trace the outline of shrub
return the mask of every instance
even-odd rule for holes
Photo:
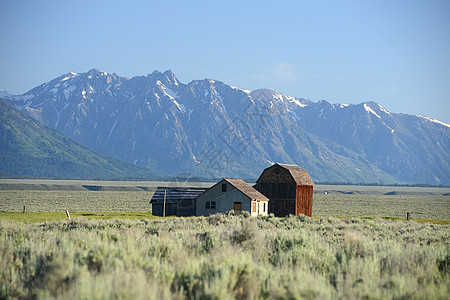
[[[226,214],[207,217],[140,220],[89,220],[82,219],[29,225],[0,221],[0,298],[134,298],[138,299],[185,298],[223,298],[254,299],[258,298],[359,299],[402,298],[447,299],[450,285],[448,226],[422,224],[384,220],[353,220],[329,218],[318,219],[303,217],[275,218],[248,218]]]

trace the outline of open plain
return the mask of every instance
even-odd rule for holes
[[[0,179],[0,211],[9,212],[22,212],[25,205],[27,212],[63,212],[67,209],[71,212],[93,212],[97,213],[110,212],[151,212],[149,202],[154,192],[158,186],[180,186],[209,187],[214,183],[206,182],[172,182],[150,181],[95,181],[73,180],[39,180],[17,179]],[[432,187],[371,186],[329,185],[315,185],[314,190],[313,216],[320,217],[377,217],[406,218],[406,213],[410,211],[412,219],[450,220],[450,188]]]
[[[449,215],[449,188],[347,186],[315,185],[313,219],[303,216],[282,218],[268,217],[249,218],[244,215],[218,214],[207,217],[181,218],[161,218],[152,216],[149,201],[157,186],[183,185],[209,187],[211,183],[124,182],[20,180],[1,180],[0,188],[0,298],[143,299],[414,299],[447,299],[450,290]],[[407,211],[419,222],[405,222],[404,218]],[[65,209],[70,210],[72,219],[67,220]],[[22,213],[24,205],[27,211]]]

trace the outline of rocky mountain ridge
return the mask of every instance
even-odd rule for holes
[[[449,147],[450,125],[426,117],[392,113],[377,103],[367,102],[355,105],[331,104],[325,101],[314,102],[306,99],[291,97],[270,89],[249,91],[231,86],[219,81],[210,79],[194,80],[186,84],[179,81],[171,71],[161,72],[156,71],[146,76],[127,78],[93,69],[85,73],[68,73],[41,85],[22,95],[3,95],[6,99],[38,120],[92,149],[150,169],[162,175],[175,175],[180,174],[207,177],[233,177],[256,178],[262,169],[274,162],[297,164],[308,170],[314,181],[353,182],[450,184],[450,154]]]

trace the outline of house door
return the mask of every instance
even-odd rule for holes
[[[236,212],[240,212],[242,210],[241,207],[242,206],[241,202],[234,202],[234,211]]]

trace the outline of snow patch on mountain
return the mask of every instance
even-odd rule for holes
[[[244,89],[233,86],[230,85],[231,88],[237,90],[245,92],[246,94],[250,94],[251,92],[251,91]]]
[[[186,110],[184,105],[179,103],[174,99],[172,100],[173,102],[182,113],[185,113],[186,111]]]
[[[71,94],[76,88],[74,85],[71,86],[65,89],[64,90],[63,92],[66,100],[68,100],[68,99]]]
[[[290,112],[294,118],[294,119],[298,121],[299,119],[300,121],[300,119],[296,113],[295,111],[291,110],[288,109],[288,112]]]
[[[65,105],[62,110],[58,112],[56,109],[55,109],[57,113],[57,119],[54,127],[57,128],[59,123],[60,117],[61,112],[62,112],[68,107],[70,103],[65,103]]]
[[[369,113],[371,113],[375,115],[376,117],[381,119],[381,118],[370,106],[365,103],[364,104],[364,109]]]
[[[378,104],[379,109],[383,112],[391,116],[391,113],[382,106],[383,105]]]
[[[194,110],[195,109],[189,109],[188,116],[188,124],[190,122],[190,118],[192,113]]]
[[[160,86],[163,91],[163,93],[173,100],[179,98],[178,94],[169,88],[164,85],[159,79],[156,83],[159,87]]]
[[[318,117],[320,118],[320,116],[321,118],[324,112],[324,109],[320,109],[320,113]]]
[[[395,130],[390,127],[386,124],[384,124],[391,132],[392,133],[396,132],[395,131]]]
[[[286,97],[288,101],[297,105],[300,107],[303,107],[308,106],[302,103],[296,98],[288,96],[286,96]]]
[[[117,118],[114,123],[111,129],[107,138],[105,139],[107,140],[111,137],[112,133],[116,126],[118,122],[118,118]]]
[[[13,96],[13,95],[2,89],[0,89],[0,97],[3,98],[8,98]]]
[[[438,120],[434,119],[424,116],[420,115],[416,115],[416,116],[429,121],[445,126],[449,128],[450,128],[450,124],[445,123]]]
[[[74,72],[71,72],[67,74],[66,73],[65,77],[60,80],[60,82],[66,81],[75,77],[79,75],[80,74],[78,74]]]

